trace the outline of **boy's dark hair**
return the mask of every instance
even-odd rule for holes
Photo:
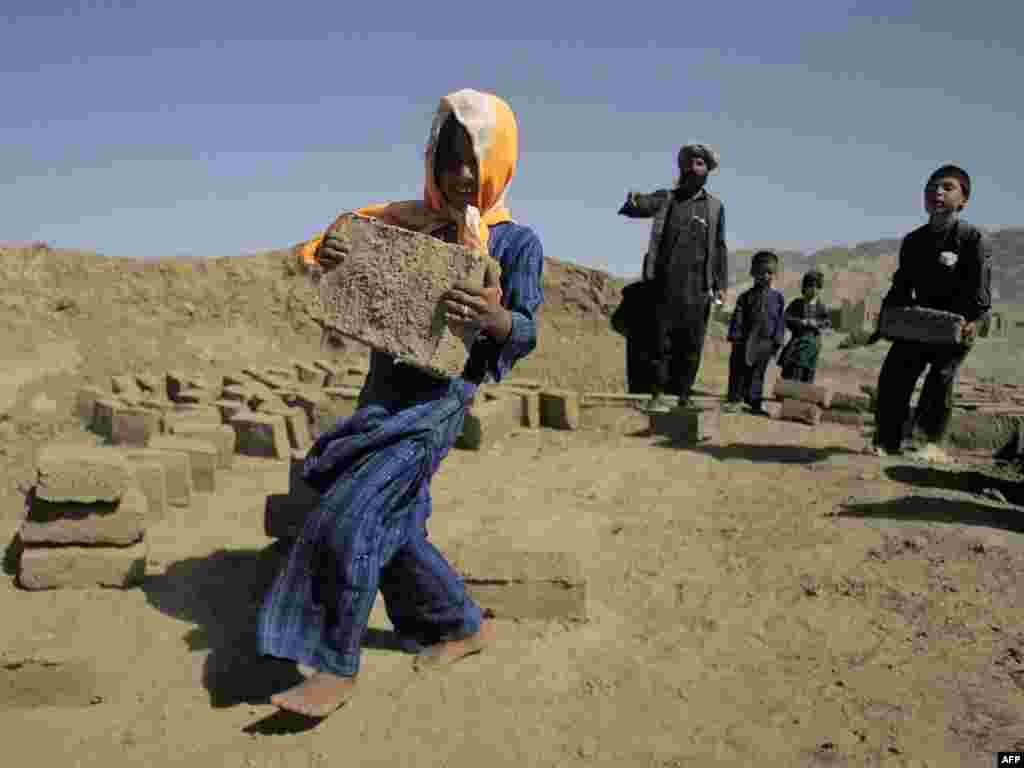
[[[760,266],[771,266],[778,267],[779,259],[775,252],[767,250],[761,250],[754,254],[751,261],[751,274]]]
[[[802,286],[813,285],[819,289],[823,289],[824,280],[824,276],[822,272],[818,270],[811,270],[804,274],[802,281]]]
[[[971,191],[971,180],[967,172],[960,167],[952,164],[945,164],[933,172],[929,177],[926,183],[926,186],[940,178],[947,177],[951,177],[957,179],[963,191],[965,200],[969,199]]]
[[[453,112],[444,121],[439,130],[434,152],[434,166],[435,182],[439,183],[440,174],[452,165],[456,156],[456,143],[459,130],[463,128]]]

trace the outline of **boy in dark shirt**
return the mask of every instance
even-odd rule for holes
[[[770,286],[778,267],[778,256],[770,251],[760,251],[753,256],[750,273],[755,282],[754,286],[739,296],[728,328],[728,339],[732,346],[729,364],[728,398],[723,410],[736,411],[743,400],[749,405],[752,413],[758,415],[768,415],[763,408],[763,385],[768,363],[782,345],[785,329],[783,314],[785,305],[783,294]]]
[[[875,452],[882,456],[899,453],[913,390],[925,367],[929,368],[916,410],[916,423],[926,434],[926,442],[917,457],[930,461],[944,462],[949,459],[939,445],[948,427],[957,374],[976,337],[978,323],[984,319],[991,307],[991,253],[989,241],[980,230],[959,217],[970,196],[970,178],[962,168],[945,164],[928,178],[924,193],[929,222],[904,237],[891,289],[882,302],[882,308],[915,306],[951,312],[964,317],[963,344],[932,344],[899,340],[894,342],[885,359],[879,376]],[[873,343],[881,337],[876,329],[868,343]]]
[[[811,270],[802,277],[802,297],[793,300],[785,310],[785,323],[793,335],[780,354],[781,378],[809,383],[813,383],[820,351],[822,331],[831,328],[828,309],[820,302],[818,296],[823,286],[824,276],[819,270]]]

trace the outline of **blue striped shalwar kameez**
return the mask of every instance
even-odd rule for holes
[[[482,337],[474,345],[462,377],[446,381],[434,379],[383,354],[373,352],[357,412],[317,439],[305,460],[304,478],[322,494],[320,504],[307,520],[284,567],[264,601],[258,619],[257,640],[260,654],[288,659],[341,676],[355,676],[359,670],[360,650],[377,590],[383,594],[389,617],[397,633],[421,646],[475,635],[482,621],[481,610],[467,594],[463,581],[427,538],[426,521],[431,513],[430,481],[461,432],[468,404],[486,375],[498,381],[536,346],[535,312],[542,303],[543,250],[539,239],[529,228],[510,222],[491,226],[488,250],[501,264],[502,304],[512,312],[512,333],[503,345]]]

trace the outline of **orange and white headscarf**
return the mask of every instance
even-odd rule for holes
[[[505,203],[505,192],[516,171],[518,155],[518,129],[514,113],[506,102],[494,95],[469,89],[463,89],[443,97],[434,116],[425,152],[425,178],[423,199],[376,204],[357,209],[354,213],[379,219],[385,223],[428,234],[453,222],[457,225],[457,242],[488,253],[489,226],[512,220]],[[436,146],[441,128],[447,118],[453,115],[466,130],[471,140],[478,167],[479,180],[476,204],[461,213],[448,206],[436,184],[434,169]],[[323,234],[296,247],[306,264],[315,264],[317,251],[323,239]]]

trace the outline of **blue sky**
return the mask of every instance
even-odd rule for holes
[[[1023,224],[1020,75],[1024,70],[1024,2],[825,1],[594,4],[523,1],[503,6],[449,0],[438,4],[205,2],[4,0],[0,10],[0,240],[37,240],[119,256],[232,255],[292,244],[317,233],[339,212],[370,202],[419,196],[422,146],[439,96],[465,86],[497,92],[516,109],[521,131],[521,165],[508,196],[515,217],[539,231],[548,255],[622,274],[636,273],[649,225],[615,216],[627,189],[648,190],[672,184],[676,148],[692,138],[718,145],[723,163],[710,185],[726,202],[728,239],[735,246],[769,245],[811,250],[824,244],[900,236],[922,222],[921,189],[928,172],[947,160],[963,164],[975,178],[969,218],[987,226]]]

